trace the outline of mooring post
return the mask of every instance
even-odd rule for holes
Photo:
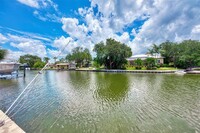
[[[27,67],[23,66],[24,72],[24,79],[26,75],[26,68]]]

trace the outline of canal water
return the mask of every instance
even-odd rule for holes
[[[22,129],[29,133],[196,133],[200,132],[200,75],[187,75],[165,74],[144,74],[122,73],[102,73],[86,72],[64,71],[47,71],[42,74],[30,88],[28,95],[23,95],[23,99],[20,99],[13,111],[8,114]],[[9,80],[0,80],[0,109],[5,111],[14,100],[31,80],[37,72],[35,71],[29,71],[25,79],[21,78]]]

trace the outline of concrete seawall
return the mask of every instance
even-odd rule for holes
[[[4,117],[5,115],[5,124],[4,125],[0,127],[0,133],[25,133],[19,126],[6,115],[0,110],[0,119]]]
[[[83,70],[79,69],[81,70],[77,69],[76,71],[80,71],[91,72],[106,72],[121,73],[174,73],[177,71],[175,70]]]

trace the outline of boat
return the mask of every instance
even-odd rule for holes
[[[183,70],[179,70],[174,73],[178,74],[185,74],[187,73]]]
[[[12,74],[14,72],[18,71],[20,64],[21,63],[11,62],[0,62],[0,74]]]

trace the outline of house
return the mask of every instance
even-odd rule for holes
[[[139,54],[141,55],[136,55],[132,56],[129,58],[127,58],[127,60],[132,66],[134,64],[134,60],[135,60],[139,59],[144,60],[148,58],[152,58],[156,59],[156,63],[159,64],[164,64],[164,57],[163,57],[159,54],[152,54],[154,55],[148,54]]]
[[[56,64],[52,63],[49,63],[47,67],[47,69],[56,69]]]
[[[68,63],[59,63],[55,65],[57,70],[67,70],[72,69],[70,70],[75,69],[76,69],[76,63],[72,62]]]

